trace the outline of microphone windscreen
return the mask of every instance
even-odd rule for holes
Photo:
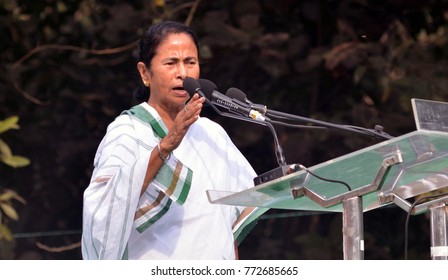
[[[212,95],[213,91],[217,90],[217,86],[212,81],[205,79],[198,79],[198,82],[200,85],[201,90],[204,94],[207,99],[211,100]]]
[[[191,96],[195,94],[197,90],[201,88],[201,86],[198,81],[193,78],[189,77],[186,77],[183,82],[183,87],[190,95]]]
[[[230,98],[238,100],[244,102],[246,101],[247,97],[245,93],[238,89],[233,87],[232,87],[227,90],[226,95],[227,96]]]

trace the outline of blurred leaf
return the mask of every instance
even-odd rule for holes
[[[16,116],[12,116],[3,121],[0,121],[0,133],[2,133],[10,129],[18,129],[18,125],[17,124],[19,120],[20,119]]]
[[[58,1],[57,4],[57,10],[59,13],[63,13],[67,11],[67,7],[65,3],[62,1]]]
[[[30,160],[27,158],[20,156],[12,156],[10,157],[1,159],[4,163],[10,166],[15,168],[22,167],[26,166],[30,164]]]
[[[4,193],[0,194],[0,201],[7,201],[13,198],[16,194],[14,191],[10,190],[6,190]]]
[[[8,158],[12,157],[12,152],[8,145],[3,141],[0,138],[0,158]]]
[[[359,84],[359,83],[363,78],[365,75],[367,71],[367,67],[363,65],[357,67],[356,68],[353,75],[353,81],[355,84]]]
[[[13,236],[9,229],[5,225],[1,224],[0,225],[0,239],[4,238],[8,241],[12,241],[13,240]]]
[[[3,211],[6,216],[13,220],[17,221],[19,217],[17,212],[16,211],[10,204],[2,202],[1,204],[0,202],[0,207],[2,211]]]
[[[155,5],[158,7],[164,7],[165,5],[165,0],[155,0]]]
[[[14,191],[10,189],[6,189],[1,195],[0,193],[0,201],[7,201],[13,199],[15,199],[20,202],[24,204],[26,204],[26,203],[25,199],[20,196]]]

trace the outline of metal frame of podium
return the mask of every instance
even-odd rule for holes
[[[268,208],[299,210],[342,212],[343,258],[347,260],[364,260],[364,250],[363,213],[391,204],[395,204],[410,214],[415,215],[430,211],[431,250],[431,259],[448,259],[448,193],[436,193],[448,186],[448,113],[448,103],[416,99],[412,99],[412,103],[417,130],[309,168],[303,168],[295,172],[237,193],[233,193],[217,190],[207,190],[210,203]],[[323,178],[332,178],[331,182],[320,180]],[[319,178],[311,174],[319,174]]]

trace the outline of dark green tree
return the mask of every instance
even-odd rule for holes
[[[305,1],[234,0],[200,1],[161,0],[157,1],[61,0],[0,0],[0,120],[12,115],[21,115],[21,131],[4,136],[12,149],[30,158],[32,165],[13,172],[0,169],[1,184],[14,187],[28,203],[17,208],[21,218],[10,227],[16,240],[13,258],[75,259],[81,258],[77,243],[80,239],[83,191],[89,182],[94,154],[108,124],[123,110],[135,104],[131,93],[139,83],[135,63],[136,42],[148,25],[161,20],[177,20],[191,25],[198,33],[201,43],[201,76],[215,82],[223,93],[230,87],[240,88],[253,102],[266,104],[273,109],[335,123],[349,124],[370,128],[377,124],[382,125],[389,134],[396,136],[415,130],[410,102],[411,97],[447,101],[447,2],[442,0],[418,1],[329,0]],[[289,217],[300,214],[271,210],[242,244],[240,257],[254,259],[341,259],[340,216],[336,214]],[[376,143],[373,139],[334,131],[305,130],[276,127],[287,161],[311,166]],[[222,118],[207,107],[203,115],[220,122],[260,174],[277,166],[270,131],[262,127]],[[377,250],[366,251],[366,259],[402,259],[403,240],[393,237],[403,233],[404,213],[387,209],[366,215],[366,243]],[[428,258],[427,246],[411,235],[415,258]],[[422,214],[412,231],[428,240],[425,219]],[[65,246],[76,247],[70,250],[56,250]],[[383,222],[383,215],[395,217]],[[380,227],[388,228],[387,233],[381,232]]]

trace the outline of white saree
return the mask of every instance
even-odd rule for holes
[[[201,117],[191,126],[182,142],[162,167],[143,195],[140,194],[151,151],[166,134],[167,130],[156,111],[146,103],[142,103],[116,118],[110,125],[95,155],[93,176],[90,184],[84,192],[82,249],[83,259],[235,259],[232,226],[244,207],[209,204],[205,190],[224,190],[232,192],[238,192],[253,186],[253,179],[256,173],[245,158],[234,145],[222,127],[206,118]]]

